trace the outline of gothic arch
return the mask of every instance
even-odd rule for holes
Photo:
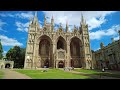
[[[77,68],[83,67],[80,65],[82,65],[80,59],[81,61],[81,56],[80,58],[81,54],[80,51],[81,53],[81,48],[80,48],[82,45],[81,41],[78,37],[74,36],[76,37],[72,37],[70,40],[70,48],[71,62],[71,66],[75,65],[73,66]]]
[[[41,36],[36,40],[39,42],[40,42],[40,40],[44,38],[49,40],[52,45],[53,42],[50,36],[46,35],[43,35]]]
[[[56,40],[56,49],[61,49],[59,48],[66,50],[67,52],[67,43],[65,39],[61,36],[59,36]]]
[[[81,47],[82,45],[82,41],[79,37],[75,36],[74,36],[70,38],[69,45],[73,39],[77,39],[79,42]]]
[[[52,55],[53,47],[52,43],[53,45],[51,38],[50,37],[46,35],[42,35],[39,39],[39,56],[40,56],[42,61],[47,61],[45,60],[49,61],[49,66],[47,67],[51,67],[52,65]],[[46,64],[44,62],[41,63],[41,64],[43,68]]]

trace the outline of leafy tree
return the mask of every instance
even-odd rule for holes
[[[18,47],[20,46],[15,46],[9,50],[6,54],[7,59],[10,60],[14,61],[14,68],[23,68],[25,56],[25,49],[23,48]]]
[[[26,49],[25,48],[21,48],[20,57],[20,62],[21,60],[20,64],[21,62],[21,67],[25,66],[24,65],[25,55]]]
[[[2,59],[3,55],[3,50],[1,42],[1,39],[0,42],[0,59]]]

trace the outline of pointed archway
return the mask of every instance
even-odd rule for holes
[[[82,67],[81,60],[81,56],[80,58],[81,54],[80,51],[81,53],[80,48],[82,45],[81,40],[77,37],[73,37],[70,41],[70,48],[71,62],[71,66],[78,68],[81,68]]]
[[[64,68],[64,62],[63,61],[59,61],[58,64],[58,68]]]
[[[47,67],[52,67],[53,64],[52,59],[52,53],[51,53],[53,49],[52,42],[51,38],[49,36],[45,35],[44,35],[40,37],[39,48],[39,54],[41,58],[41,67],[45,67],[43,66],[47,65]]]
[[[57,40],[57,49],[62,49],[67,51],[67,44],[65,40],[62,36],[59,36]]]

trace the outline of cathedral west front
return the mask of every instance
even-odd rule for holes
[[[46,17],[44,15],[44,23],[43,27],[40,27],[37,16],[37,12],[36,12],[34,17],[29,25],[28,33],[28,37],[26,51],[25,59],[24,68],[42,68],[45,66],[47,66],[49,68],[59,68],[70,67],[79,68],[90,69],[92,66],[91,55],[90,42],[89,37],[88,26],[82,14],[81,17],[80,27],[78,29],[74,24],[74,27],[70,33],[69,28],[68,22],[67,24],[66,22],[66,27],[64,30],[61,24],[59,26],[57,30],[55,32],[54,25],[54,20],[53,16],[51,19],[51,23],[47,23]]]

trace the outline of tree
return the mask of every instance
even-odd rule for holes
[[[25,55],[26,49],[24,48],[20,48],[20,62],[19,63],[21,68],[25,67],[24,66]]]
[[[6,54],[7,59],[10,60],[14,61],[14,68],[23,68],[25,56],[25,49],[23,48],[18,47],[20,46],[15,46],[9,50]]]
[[[1,42],[1,39],[0,42],[0,59],[4,58],[3,57],[3,50]]]

